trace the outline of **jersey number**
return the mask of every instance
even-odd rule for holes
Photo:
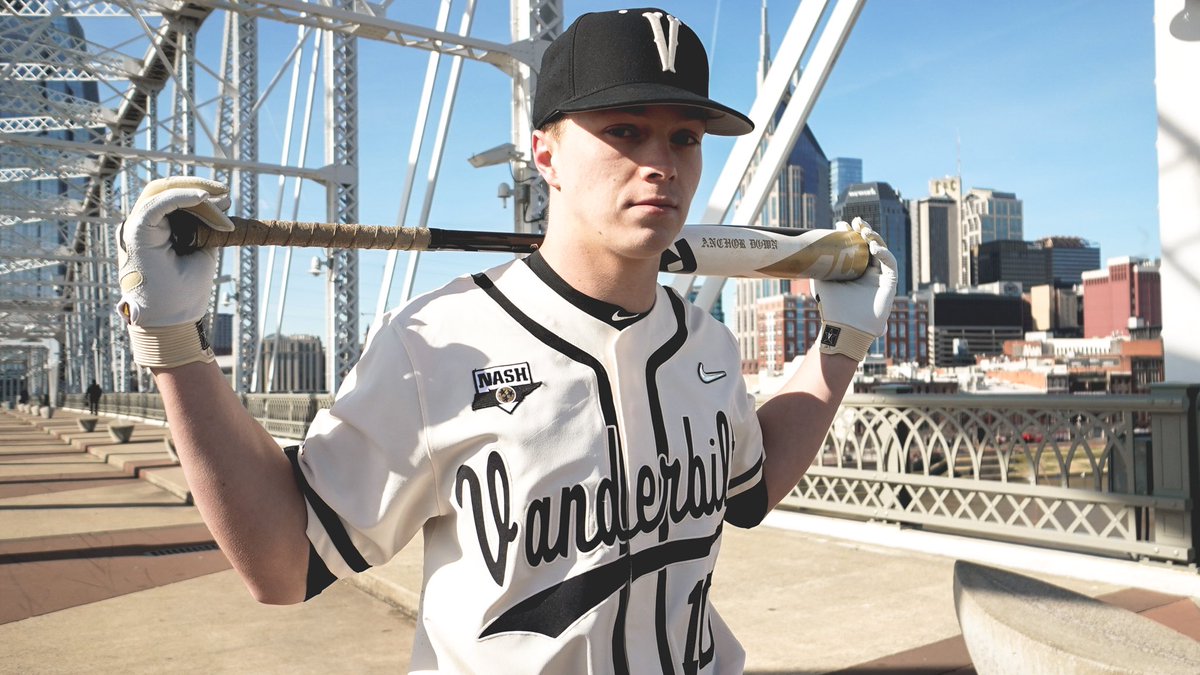
[[[708,594],[711,587],[711,571],[704,579],[696,583],[688,598],[691,608],[684,659],[682,664],[684,672],[688,675],[694,675],[709,664],[713,660],[714,648],[711,624],[708,618]],[[704,633],[707,633],[707,649],[704,648],[705,638]]]

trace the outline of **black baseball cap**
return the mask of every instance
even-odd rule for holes
[[[534,128],[540,128],[561,114],[612,108],[659,104],[685,105],[708,111],[707,133],[731,136],[749,133],[754,127],[747,116],[708,97],[709,73],[707,55],[699,38],[689,27],[662,9],[640,8],[583,14],[548,46],[543,56],[535,93],[532,114]]]

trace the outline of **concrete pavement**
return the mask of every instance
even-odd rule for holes
[[[398,672],[407,665],[420,586],[420,541],[415,542],[391,563],[336,585],[311,602],[293,608],[256,605],[212,542],[190,501],[181,471],[166,454],[163,427],[137,422],[132,442],[120,445],[108,437],[103,416],[95,432],[81,432],[74,411],[57,411],[51,420],[0,410],[0,672],[247,672]],[[928,673],[973,672],[959,633],[952,597],[952,568],[956,557],[1058,573],[1036,577],[1144,614],[1200,640],[1200,611],[1185,595],[1200,595],[1196,572],[1153,568],[1138,564],[905,530],[899,528],[777,512],[752,532],[727,527],[711,599],[746,647],[749,673]]]

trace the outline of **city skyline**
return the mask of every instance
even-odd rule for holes
[[[1109,1],[1044,4],[1023,0],[1000,5],[935,0],[919,3],[867,2],[807,122],[828,156],[861,158],[865,181],[889,182],[906,200],[926,197],[928,181],[961,172],[964,190],[987,188],[1016,193],[1026,204],[1025,237],[1078,236],[1099,244],[1102,260],[1123,256],[1159,257],[1152,4]],[[506,166],[471,169],[465,158],[509,140],[511,81],[490,64],[468,63],[463,69],[459,98],[446,142],[441,175],[428,222],[437,227],[495,230],[512,228],[512,206],[496,198],[497,184],[512,181]],[[384,224],[400,222],[398,200],[427,52],[360,40],[359,87],[371,93],[360,108],[360,222]],[[753,104],[758,57],[759,11],[744,4],[676,0],[657,3],[693,26],[710,49],[713,97],[743,111]],[[321,251],[305,250],[292,266],[283,333],[325,335],[324,279],[308,276],[308,258]],[[423,254],[414,292],[429,291],[456,276],[503,262],[504,254]],[[278,87],[262,106],[261,157],[278,156],[286,110],[286,87]],[[365,251],[360,257],[361,332],[373,318],[386,255]],[[710,136],[704,140],[706,167],[689,220],[696,223],[733,141]],[[471,33],[480,38],[508,42],[508,8],[500,3],[480,3]],[[295,28],[262,21],[259,35],[264,63],[277,62],[295,41]],[[785,34],[798,0],[770,0],[769,30],[775,51]],[[393,7],[395,20],[434,26],[439,3],[419,2]],[[324,219],[324,194],[309,184],[300,202],[299,218]],[[627,4],[595,0],[565,1],[566,22],[584,12]],[[263,178],[259,214],[276,217],[277,181]],[[429,159],[420,159],[416,189],[404,224],[415,225]],[[405,258],[401,257],[388,307],[398,305]],[[282,217],[291,216],[290,184],[282,200]],[[266,316],[276,315],[274,292]],[[731,284],[726,286],[726,308],[731,308]],[[451,31],[462,8],[455,3]],[[450,64],[442,58],[442,82]]]
[[[1026,203],[1026,239],[1069,234],[1099,243],[1102,259],[1127,255],[1158,258],[1152,8],[1078,2],[1045,7],[1033,2],[1006,3],[1002,8],[956,2],[866,4],[808,121],[827,156],[862,158],[865,181],[887,181],[907,200],[927,196],[927,181],[957,173],[956,154],[960,155],[964,191],[979,187],[1014,192]],[[708,45],[713,66],[713,96],[746,110],[753,101],[760,16],[728,3],[659,3],[691,23]],[[453,276],[492,263],[471,255],[441,254],[423,257],[415,290],[429,290]],[[946,100],[944,77],[963,78],[973,72],[1012,91],[1008,97],[987,96],[973,102]],[[706,169],[691,214],[697,218],[732,141],[711,137],[705,139]],[[769,1],[769,34],[777,51],[797,2]],[[1095,158],[1088,132],[1096,133],[1121,161],[1106,165]],[[567,22],[585,11],[615,6],[618,2],[566,2]],[[921,36],[935,24],[957,32],[945,41],[931,43]],[[460,199],[444,217],[452,222],[474,218],[449,214],[470,207]],[[1009,120],[996,111],[997,103],[1026,112]],[[881,88],[899,104],[877,107]],[[1074,93],[1094,89],[1085,102],[1070,103]],[[511,211],[493,210],[495,221],[510,222]],[[1111,182],[1126,183],[1129,199],[1112,199],[1123,191]],[[1042,125],[1024,124],[1022,118],[1045,116]],[[492,169],[497,182],[507,177],[507,168]],[[446,175],[439,192],[449,183],[470,178]],[[1054,59],[1063,65],[1056,72],[1041,65]],[[440,221],[441,200],[436,202],[430,219]],[[478,201],[497,202],[487,188]],[[731,284],[725,288],[726,307],[732,307]],[[447,149],[447,170],[457,166]],[[1122,44],[1121,54],[1112,54],[1111,44]],[[936,117],[930,107],[946,109]],[[498,143],[506,130],[493,133]]]

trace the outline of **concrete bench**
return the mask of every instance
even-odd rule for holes
[[[982,675],[994,673],[1128,673],[1163,675],[1200,673],[1200,643],[1136,613],[1033,578],[959,560],[954,567],[954,601],[959,624],[976,672]]]
[[[118,443],[125,443],[129,442],[135,426],[131,424],[125,424],[109,423],[108,430],[111,438]]]
[[[80,430],[87,432],[94,432],[97,422],[97,418],[77,418],[76,422]]]

